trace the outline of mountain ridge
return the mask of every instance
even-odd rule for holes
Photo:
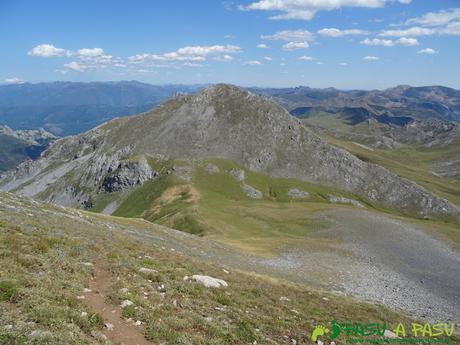
[[[194,159],[219,158],[231,160],[251,170],[268,174],[276,177],[293,178],[319,184],[336,187],[362,196],[370,202],[407,211],[422,216],[451,216],[459,218],[459,208],[410,181],[400,178],[381,167],[362,161],[346,151],[329,145],[277,104],[266,98],[227,84],[219,84],[210,87],[195,95],[178,96],[147,113],[113,120],[81,135],[60,140],[44,153],[38,161],[23,165],[14,173],[4,176],[0,183],[3,190],[14,190],[22,194],[68,205],[87,202],[91,190],[99,190],[106,179],[111,178],[128,181],[127,187],[131,188],[157,176],[158,172],[154,171],[147,161],[153,157],[160,159]]]

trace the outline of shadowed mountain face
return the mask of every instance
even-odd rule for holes
[[[400,178],[381,167],[362,161],[351,154],[326,143],[284,109],[272,101],[230,85],[215,85],[195,95],[177,97],[146,113],[138,116],[116,119],[79,136],[66,138],[56,142],[38,161],[21,166],[15,173],[4,176],[1,183],[4,190],[12,190],[22,194],[56,202],[66,205],[74,205],[87,202],[88,191],[102,189],[108,180],[128,186],[135,186],[158,175],[149,164],[149,158],[174,159],[195,159],[218,158],[233,161],[251,170],[266,173],[276,177],[287,177],[339,188],[360,195],[371,203],[394,208],[419,215],[460,216],[458,207],[434,195],[412,182]]]
[[[200,87],[194,86],[168,85],[158,86],[132,81],[122,81],[120,82],[95,82],[89,83],[67,82],[41,83],[36,84],[0,85],[0,124],[4,124],[16,129],[34,129],[42,127],[54,134],[63,136],[81,133],[115,117],[136,114],[148,110],[178,93],[196,92]]]

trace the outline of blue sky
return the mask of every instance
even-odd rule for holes
[[[0,0],[0,33],[2,48],[0,54],[0,83],[55,81],[137,80],[155,84],[178,83],[185,84],[227,82],[245,86],[297,86],[380,89],[400,84],[423,85],[437,84],[460,88],[460,2],[456,0],[242,0],[229,1],[211,0],[124,1],[118,0],[41,1]]]

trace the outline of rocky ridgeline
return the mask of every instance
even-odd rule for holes
[[[370,202],[421,216],[460,216],[459,208],[412,182],[397,176],[382,167],[364,162],[346,151],[327,144],[288,112],[272,101],[230,85],[214,85],[195,95],[179,96],[142,115],[113,120],[81,135],[59,140],[37,161],[3,178],[0,183],[2,189],[67,205],[81,205],[85,195],[95,191],[109,192],[138,185],[157,175],[144,161],[148,156],[175,159],[195,159],[218,158],[233,161],[250,170],[267,173],[275,177],[294,178],[310,182],[334,187],[360,195]],[[65,194],[70,185],[75,189],[69,195]]]

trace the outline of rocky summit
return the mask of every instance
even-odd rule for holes
[[[162,173],[149,164],[149,159],[181,159],[194,160],[218,158],[232,161],[252,171],[265,173],[275,177],[294,178],[321,185],[330,186],[359,195],[370,204],[396,209],[421,216],[444,216],[460,218],[460,209],[450,202],[435,195],[413,182],[399,177],[378,165],[368,163],[343,150],[325,142],[280,106],[264,96],[260,96],[231,85],[219,84],[210,87],[197,94],[177,96],[150,111],[137,116],[115,119],[80,135],[57,140],[37,161],[24,163],[14,171],[4,174],[0,180],[1,189],[68,206],[82,206],[91,207],[90,197],[92,193],[108,193],[132,188],[155,178]]]

